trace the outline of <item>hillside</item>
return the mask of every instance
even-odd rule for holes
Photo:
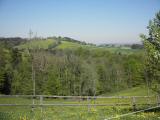
[[[90,44],[87,44],[83,42],[78,41],[71,39],[72,40],[68,39],[67,40],[64,36],[64,38],[51,38],[43,40],[34,40],[28,41],[15,47],[15,48],[22,49],[36,49],[34,48],[39,49],[48,49],[52,50],[57,49],[63,49],[61,50],[68,49],[75,50],[79,48],[82,48],[87,49],[93,51],[91,50],[97,51],[101,51],[103,52],[108,51],[112,53],[120,53],[125,54],[140,53],[144,51],[141,49],[131,49],[131,47],[125,47],[121,46],[121,47],[114,46],[110,47],[104,46],[98,46]]]
[[[128,89],[117,92],[110,93],[106,93],[101,96],[147,96],[150,95],[148,96],[156,95],[156,93],[152,90],[150,88],[148,92],[148,88],[144,86],[138,86],[136,87],[135,87]]]
[[[93,45],[85,44],[75,42],[67,41],[61,41],[61,44],[58,44],[60,45],[55,48],[60,49],[76,49],[81,47],[82,48],[89,48],[87,49],[99,48]]]
[[[22,49],[48,49],[54,47],[57,43],[57,41],[53,39],[48,39],[46,40],[34,40],[28,41],[23,44],[21,44],[15,47],[15,48]]]

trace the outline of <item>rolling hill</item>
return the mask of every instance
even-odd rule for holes
[[[101,51],[103,52],[108,51],[112,53],[120,53],[125,54],[140,53],[144,51],[141,49],[131,49],[130,47],[126,47],[128,48],[121,46],[123,47],[109,46],[111,47],[103,46],[98,46],[90,44],[87,44],[83,42],[78,41],[78,43],[75,39],[75,42],[72,38],[72,40],[69,40],[64,38],[62,39],[56,38],[57,39],[51,38],[47,39],[41,40],[34,40],[26,41],[26,42],[15,47],[15,48],[22,49],[46,49],[44,50],[48,49],[52,50],[57,49],[62,49],[62,50],[66,49],[70,49],[74,50],[80,48],[89,49],[87,50]]]
[[[23,44],[21,44],[15,47],[15,48],[22,49],[48,49],[56,45],[57,43],[57,41],[53,39],[48,39],[46,40],[34,40],[28,41]]]

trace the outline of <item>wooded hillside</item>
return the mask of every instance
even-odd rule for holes
[[[65,38],[50,38],[42,40],[37,39],[23,41],[18,39],[12,40],[8,42],[2,42],[5,40],[1,40],[0,55],[0,88],[1,94],[33,94],[33,78],[36,82],[36,94],[64,95],[98,95],[103,94],[109,92],[115,92],[126,89],[145,84],[146,83],[144,75],[144,55],[143,50],[138,50],[126,49],[115,47],[111,48],[103,47],[98,47],[94,45],[81,42],[74,41],[73,39],[69,40]]]

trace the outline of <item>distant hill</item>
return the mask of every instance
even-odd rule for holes
[[[15,48],[22,49],[47,49],[55,47],[58,43],[56,40],[52,39],[45,39],[41,40],[30,40],[23,44],[21,44],[15,47]]]
[[[13,47],[24,43],[28,40],[23,38],[17,37],[13,37],[15,38],[0,38],[0,42],[6,44],[8,46]]]
[[[91,48],[89,49],[95,48],[99,48],[94,45],[81,43],[77,42],[68,41],[64,40],[66,41],[61,41],[61,45],[60,43],[59,46],[56,47],[59,49],[76,49],[81,47],[82,48]]]
[[[87,43],[72,39],[73,38],[63,37],[49,37],[46,39],[37,39],[29,40],[24,43],[17,46],[14,48],[23,49],[55,49],[53,48],[60,49],[75,49],[81,47],[85,47],[83,48],[90,47],[95,47],[95,45],[93,44],[87,44]]]
[[[17,38],[17,41],[20,41],[14,44],[15,48],[22,49],[42,49],[46,50],[63,49],[61,50],[67,49],[76,50],[74,49],[82,48],[87,49],[93,51],[91,50],[98,51],[108,51],[112,53],[125,54],[131,54],[137,52],[143,52],[143,49],[139,49],[139,47],[134,47],[135,45],[134,46],[133,44],[133,49],[131,44],[131,46],[122,45],[118,46],[112,45],[102,45],[96,46],[95,44],[91,44],[87,43],[72,39],[73,38],[65,37],[49,37],[45,39],[34,39],[30,40],[22,39],[22,42],[21,39],[22,38]],[[15,41],[14,38],[13,41]]]

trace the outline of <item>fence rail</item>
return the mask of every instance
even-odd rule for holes
[[[31,98],[34,102],[34,100],[38,100],[39,101],[38,103],[32,102],[32,104],[15,104],[1,103],[1,100],[0,102],[0,106],[20,106],[18,107],[25,106],[37,107],[48,106],[89,106],[87,107],[94,106],[131,106],[134,110],[139,105],[160,105],[160,97],[158,96],[113,96],[109,97],[101,96],[58,96],[40,95],[0,95],[0,99],[3,98]],[[56,98],[64,99],[77,100],[81,101],[85,101],[85,103],[79,103],[81,102],[73,103],[44,103],[46,102],[45,100],[49,98],[50,99],[58,99]],[[123,102],[118,102],[118,101],[114,103],[109,103],[105,101],[108,99],[113,99],[124,100]],[[104,103],[97,103],[97,99],[104,99],[102,100],[106,102]],[[139,103],[138,100],[141,99],[145,100],[145,102],[143,102]],[[123,99],[128,99],[128,103],[124,102],[126,101]],[[152,98],[156,98],[156,100],[152,101]],[[147,101],[150,99],[150,102]],[[108,100],[110,101],[112,100]]]
[[[52,95],[54,96],[44,95],[0,95],[0,99],[2,97],[14,97],[12,98],[17,97],[39,97],[43,96],[41,97],[52,98],[93,98],[91,99],[96,98],[134,98],[132,97],[137,98],[150,98],[155,96],[107,96],[109,97],[105,96],[60,96]]]

